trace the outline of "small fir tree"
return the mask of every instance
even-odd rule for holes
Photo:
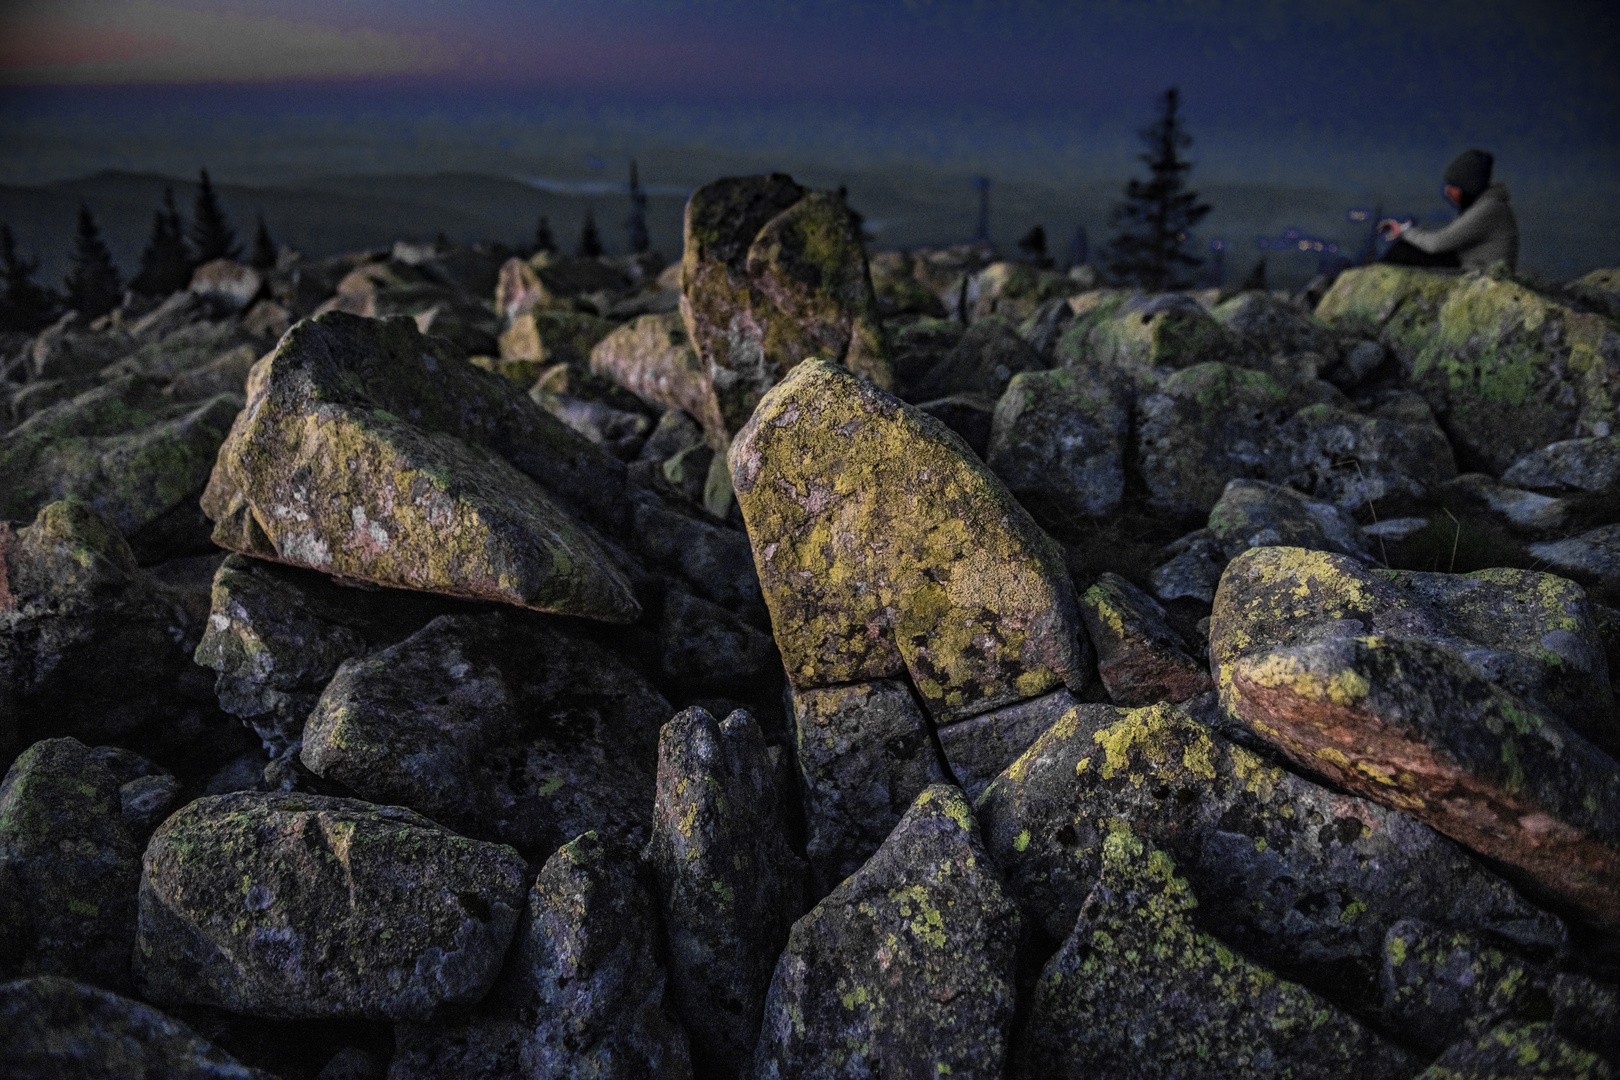
[[[171,186],[165,190],[163,206],[155,212],[152,231],[142,255],[139,270],[129,286],[136,291],[151,296],[166,296],[189,285],[192,262]]]
[[[14,237],[8,225],[0,225],[0,291],[0,330],[33,333],[49,325],[57,314],[58,298],[51,291],[33,280],[38,264],[37,260],[23,258],[17,252]]]
[[[1254,266],[1239,287],[1241,291],[1267,291],[1268,287],[1267,278],[1267,258],[1263,255]]]
[[[250,258],[250,265],[262,271],[274,270],[277,262],[277,249],[269,233],[262,212],[257,216],[257,228]]]
[[[535,241],[536,253],[550,253],[556,251],[556,244],[547,215],[541,215],[536,230]]]
[[[202,169],[194,209],[190,237],[197,265],[221,258],[236,259],[240,253],[240,247],[213,190],[207,169]]]
[[[1160,117],[1140,134],[1147,148],[1139,157],[1151,173],[1148,180],[1131,179],[1126,187],[1126,200],[1115,207],[1113,218],[1120,231],[1111,243],[1107,265],[1110,275],[1122,282],[1154,291],[1188,288],[1201,259],[1190,250],[1191,232],[1212,208],[1185,186],[1185,179],[1193,164],[1180,155],[1192,142],[1179,117],[1179,91],[1172,87],[1160,97]]]
[[[633,159],[630,164],[629,190],[631,205],[631,212],[627,222],[630,251],[635,254],[641,254],[649,250],[650,242],[646,218],[648,199],[646,193],[639,183],[637,164]]]
[[[95,319],[117,307],[121,300],[121,287],[119,275],[87,205],[80,204],[72,266],[65,280],[68,306],[86,320]]]
[[[594,258],[603,255],[603,249],[595,222],[592,209],[588,207],[585,212],[582,230],[577,250],[577,254],[582,257]]]

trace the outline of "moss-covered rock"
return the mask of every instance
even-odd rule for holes
[[[463,838],[408,810],[330,797],[245,793],[201,798],[172,815],[155,833],[146,851],[140,885],[135,974],[142,996],[157,1003],[198,1003],[267,1018],[366,1017],[376,1019],[427,1019],[444,1006],[476,1003],[494,982],[522,909],[525,867],[515,850]]]
[[[499,338],[500,357],[503,362],[501,373],[526,388],[543,368],[560,363],[575,371],[588,374],[590,357],[595,346],[616,328],[614,323],[589,313],[562,311],[531,311],[514,317]],[[522,370],[516,366],[524,362],[531,366]]]
[[[189,659],[203,630],[203,620],[179,591],[165,586],[137,567],[133,554],[119,532],[82,501],[67,499],[44,505],[31,525],[16,532],[0,523],[0,727],[0,754],[10,741],[72,736],[90,743],[112,742],[157,720],[173,722],[199,709],[214,710],[210,678]]]
[[[1256,480],[1234,479],[1227,484],[1206,523],[1228,560],[1253,547],[1286,546],[1334,552],[1368,560],[1367,540],[1353,518],[1330,503],[1314,500],[1293,489]]]
[[[1025,910],[1057,941],[1067,937],[1101,868],[1105,841],[1119,822],[1175,858],[1201,898],[1201,925],[1257,961],[1363,1007],[1375,1005],[1384,933],[1397,920],[1412,914],[1442,924],[1475,927],[1544,946],[1562,943],[1564,928],[1471,861],[1457,846],[1411,819],[1369,801],[1344,796],[1277,768],[1166,704],[1131,710],[1090,703],[1072,708],[989,786],[976,804],[987,846]]]
[[[1612,435],[1560,441],[1526,453],[1503,473],[1502,481],[1523,488],[1556,491],[1580,491],[1601,495],[1620,494],[1620,436]]]
[[[589,828],[638,842],[645,839],[645,809],[653,794],[652,772],[658,728],[671,711],[663,697],[615,655],[561,627],[487,611],[477,615],[442,615],[399,643],[342,663],[315,705],[303,730],[301,760],[311,771],[375,802],[402,805],[475,836],[511,844],[527,854],[544,854]]]
[[[73,495],[89,504],[127,537],[200,494],[218,450],[242,401],[239,394],[221,394],[199,404],[177,403],[162,394],[163,383],[155,378],[130,374],[38,412],[0,438],[0,518],[28,520],[46,503]]]
[[[1377,334],[1401,362],[1410,380],[1430,401],[1466,465],[1499,473],[1524,452],[1561,440],[1607,431],[1617,425],[1616,403],[1620,401],[1620,329],[1605,316],[1573,310],[1507,278],[1490,274],[1447,276],[1412,268],[1376,265],[1342,273],[1318,306],[1317,316],[1334,329]]]
[[[19,1080],[55,1080],[66,1077],[163,1077],[172,1080],[276,1080],[271,1074],[245,1066],[179,1022],[147,1004],[65,978],[44,975],[0,984],[0,1060],[6,1061],[8,1074]]]
[[[1078,339],[1067,347],[1065,362],[1072,365],[1080,355],[1091,365],[1142,370],[1157,368],[1186,369],[1200,364],[1232,361],[1239,350],[1239,341],[1194,300],[1180,293],[1120,296],[1078,315],[1069,333]]]
[[[686,1035],[663,1009],[665,975],[658,958],[657,926],[653,901],[639,876],[633,852],[590,831],[564,845],[546,861],[528,894],[528,904],[499,981],[482,1004],[463,1022],[434,1026],[403,1024],[397,1030],[398,1049],[389,1071],[390,1080],[434,1080],[452,1075],[460,1080],[508,1080],[512,1077],[575,1077],[584,1080],[638,1080],[644,1076],[688,1080],[692,1075]]]
[[[893,379],[858,220],[839,195],[829,192],[811,191],[766,223],[755,236],[747,254],[746,270],[755,291],[751,306],[764,331],[763,345],[767,358],[783,373],[811,355],[831,359],[888,390]]]
[[[1267,291],[1247,290],[1217,305],[1210,313],[1214,320],[1236,336],[1244,349],[1256,357],[1272,357],[1311,353],[1318,355],[1330,364],[1340,352],[1336,335],[1319,320],[1299,307]]]
[[[780,702],[783,679],[780,656],[769,634],[718,604],[675,589],[666,591],[654,631],[659,684],[700,695],[726,695],[741,699]]]
[[[973,814],[958,789],[936,784],[921,793],[872,859],[795,924],[772,981],[752,1073],[761,1080],[863,1076],[1000,1076],[1004,1068],[1014,1007],[1014,966],[1021,921],[978,840]]]
[[[1169,625],[1163,608],[1152,598],[1125,579],[1106,571],[1080,598],[1080,613],[1097,654],[1099,675],[1111,699],[1118,705],[1135,706],[1164,701],[1179,702],[1213,688],[1206,666],[1188,654],[1186,643]]]
[[[650,405],[682,410],[712,427],[716,418],[704,411],[713,407],[704,372],[678,313],[646,314],[611,331],[592,347],[589,357],[590,370],[617,383]]]
[[[975,323],[986,318],[997,316],[1017,322],[1029,316],[1044,303],[1056,299],[1065,299],[1083,290],[1083,284],[1058,271],[1020,262],[998,261],[983,267],[968,278],[965,293],[968,320]]]
[[[1224,693],[1233,662],[1333,636],[1371,634],[1390,638],[1419,639],[1447,650],[1479,675],[1561,719],[1601,746],[1617,746],[1607,660],[1591,606],[1580,586],[1550,574],[1500,568],[1459,575],[1374,569],[1339,554],[1278,547],[1252,549],[1229,564],[1217,596],[1211,624],[1211,664]]]
[[[1106,1076],[1152,1080],[1167,1076],[1312,1078],[1373,1077],[1403,1080],[1417,1067],[1413,1059],[1316,994],[1281,978],[1194,927],[1190,912],[1199,902],[1169,855],[1119,827],[1102,839],[1099,877],[1063,947],[1047,964],[1037,985],[1029,1023],[1021,1037],[1015,1074],[1029,1078]]]
[[[1022,372],[1040,371],[1045,365],[1040,356],[1017,332],[1013,323],[1001,317],[988,317],[972,325],[937,363],[909,387],[909,394],[912,401],[932,400],[959,393],[979,393],[998,399],[1006,389],[1010,379]]]
[[[1312,404],[1301,409],[1282,424],[1277,433],[1279,453],[1270,478],[1305,492],[1348,513],[1369,513],[1383,520],[1420,503],[1458,474],[1451,446],[1422,396],[1407,391],[1392,391],[1362,412],[1327,403]]]
[[[59,975],[122,991],[129,989],[129,959],[135,936],[135,894],[140,874],[139,848],[123,815],[118,781],[81,742],[70,737],[38,741],[16,759],[0,784],[0,969],[6,976]]]
[[[694,1065],[716,1075],[736,1076],[745,1065],[755,1041],[774,964],[794,920],[805,910],[805,865],[788,846],[783,829],[781,799],[759,727],[750,715],[739,710],[720,723],[701,708],[689,708],[668,721],[660,735],[652,836],[644,853],[656,881],[655,893],[669,932],[670,1000],[690,1036]]]
[[[1612,604],[1620,602],[1620,525],[1609,524],[1559,540],[1545,541],[1528,545],[1530,554],[1557,572],[1587,585],[1597,597]]]
[[[1614,1023],[1620,1012],[1620,997],[1613,988],[1576,973],[1561,973],[1536,965],[1483,935],[1465,931],[1444,931],[1416,919],[1403,919],[1391,927],[1384,943],[1381,1017],[1409,1043],[1436,1057],[1461,1038],[1478,1039],[1500,1024],[1552,1018],[1561,1035],[1600,1051],[1620,1049],[1620,1031]]]
[[[1118,509],[1124,493],[1124,459],[1130,421],[1130,401],[1124,387],[1085,377],[1078,371],[1063,369],[1015,374],[997,404],[985,461],[1020,500],[1043,500],[1065,515],[1099,517]]]
[[[1240,477],[1270,478],[1279,470],[1279,429],[1294,414],[1309,404],[1342,402],[1342,395],[1327,383],[1314,380],[1285,383],[1268,374],[1212,361],[1181,369],[1161,381],[1155,391],[1137,399],[1137,465],[1148,488],[1150,504],[1172,514],[1205,515],[1216,503],[1229,480]]]
[[[1485,855],[1506,863],[1601,926],[1620,926],[1620,765],[1561,721],[1483,677],[1452,650],[1415,638],[1351,633],[1344,636],[1248,654],[1222,667],[1223,704],[1300,766],[1321,773],[1335,783],[1405,811]]]
[[[807,857],[813,869],[816,895],[823,895],[864,864],[883,842],[915,798],[930,785],[944,780],[927,722],[906,684],[893,679],[793,692],[797,760],[804,782],[805,815],[808,829]]]
[[[907,670],[934,716],[955,720],[1045,692],[1060,684],[1084,685],[1087,655],[1071,584],[1055,546],[985,467],[938,423],[837,366],[813,360],[802,365],[766,396],[730,451],[731,471],[780,649],[794,687],[805,688],[891,677]]]
[[[507,383],[470,365],[446,341],[421,335],[405,320],[366,320],[335,312],[293,327],[250,380],[250,399],[221,450],[202,505],[215,523],[214,541],[233,550],[380,584],[486,599],[617,622],[632,621],[639,609],[623,572],[551,492],[560,489],[589,507],[623,489],[622,469]]]
[[[1455,1044],[1413,1080],[1608,1080],[1614,1073],[1597,1055],[1570,1044],[1548,1022],[1503,1024],[1480,1037]]]
[[[828,193],[807,191],[784,174],[720,179],[697,189],[686,203],[681,314],[705,375],[710,399],[696,415],[719,450],[746,421],[764,392],[801,361],[813,355],[827,356],[888,388],[892,381],[876,300],[857,224],[842,200]]]
[[[901,396],[908,400],[919,400],[910,388],[948,355],[965,333],[966,328],[959,320],[940,318],[923,318],[905,325],[890,328],[889,335],[891,362]]]

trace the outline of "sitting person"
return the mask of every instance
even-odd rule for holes
[[[1456,220],[1439,229],[1420,228],[1410,220],[1400,222],[1387,218],[1377,226],[1386,240],[1395,241],[1380,261],[1402,265],[1460,267],[1466,270],[1480,270],[1505,259],[1510,271],[1516,268],[1519,243],[1518,229],[1505,184],[1490,181],[1494,157],[1487,152],[1473,148],[1457,156],[1444,170],[1444,194],[1461,211]]]

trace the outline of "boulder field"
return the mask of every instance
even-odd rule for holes
[[[1146,294],[960,247],[870,254],[844,199],[777,175],[718,179],[692,193],[678,262],[419,244],[255,271],[220,260],[171,298],[130,297],[110,316],[0,341],[0,804],[0,1071],[7,1076],[235,1077],[292,1080],[982,1077],[1609,1078],[1620,1065],[1620,332],[1611,270],[1563,286],[1494,270],[1463,274],[1374,265],[1346,270],[1314,302],[1264,291]]]

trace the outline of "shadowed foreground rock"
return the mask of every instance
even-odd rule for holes
[[[1113,702],[1128,706],[1145,705],[1163,701],[1180,702],[1213,688],[1206,666],[1189,655],[1186,644],[1170,626],[1160,605],[1125,579],[1107,571],[1080,597],[1080,612],[1097,653],[1099,675]]]
[[[730,450],[731,471],[782,657],[796,689],[909,674],[928,707],[941,720],[959,719],[1066,684],[1084,685],[1087,653],[1072,588],[1058,550],[978,459],[937,422],[835,365],[807,360],[766,396]]]
[[[772,967],[793,921],[805,909],[805,866],[786,843],[780,820],[780,798],[759,726],[741,709],[719,722],[701,708],[689,708],[668,721],[660,734],[653,834],[644,854],[656,881],[657,898],[669,930],[670,998],[691,1039],[693,1059],[700,1070],[727,1076],[740,1074],[755,1041]]]
[[[1477,1039],[1456,1044],[1413,1080],[1610,1080],[1614,1073],[1597,1055],[1574,1046],[1560,1036],[1551,1023],[1505,1024]]]
[[[0,984],[0,1061],[9,1080],[59,1080],[78,1077],[161,1077],[167,1080],[277,1080],[271,1074],[242,1065],[179,1022],[148,1005],[95,987],[51,975]]]
[[[467,840],[408,810],[322,796],[240,793],[199,799],[173,815],[153,836],[146,853],[140,887],[135,979],[142,995],[155,1002],[206,1004],[265,1018],[364,1017],[378,1019],[428,1019],[443,1005],[475,1003],[495,980],[522,906],[524,867],[516,852],[499,845]]]
[[[1348,1076],[1405,1080],[1417,1066],[1411,1058],[1308,989],[1280,979],[1193,927],[1188,913],[1198,902],[1168,856],[1121,828],[1103,841],[1101,875],[1066,943],[1046,966],[1036,987],[1029,1025],[1022,1037],[1016,1075],[1032,1079],[1105,1076],[1157,1080],[1168,1076],[1336,1080]]]
[[[638,876],[634,852],[591,832],[563,845],[546,863],[528,893],[528,904],[500,979],[467,1022],[442,1026],[402,1025],[397,1029],[398,1050],[388,1080],[497,1080],[571,1078],[582,1080],[639,1080],[646,1077],[690,1080],[691,1070],[685,1033],[663,1010],[665,976],[657,955],[657,926],[652,898]]]
[[[1066,937],[1101,869],[1102,844],[1120,822],[1174,858],[1200,898],[1204,926],[1257,961],[1372,1008],[1378,1001],[1377,980],[1385,931],[1399,919],[1413,914],[1442,925],[1473,927],[1544,948],[1564,944],[1563,925],[1530,905],[1442,836],[1399,813],[1321,787],[1263,761],[1166,704],[1131,710],[1088,704],[1072,708],[986,789],[976,805],[988,848],[1026,912],[1056,940]]]
[[[62,738],[37,742],[16,759],[0,784],[0,973],[7,975],[57,974],[123,990],[129,986],[129,959],[135,936],[135,891],[140,875],[140,850],[122,813],[119,783],[79,740]]]
[[[976,835],[976,825],[966,802],[955,787],[935,784],[920,795],[875,855],[795,925],[772,981],[752,1075],[762,1080],[856,1077],[999,1076],[1004,1066],[1014,1002],[1014,953],[1020,926],[1017,908],[1004,891]]]

